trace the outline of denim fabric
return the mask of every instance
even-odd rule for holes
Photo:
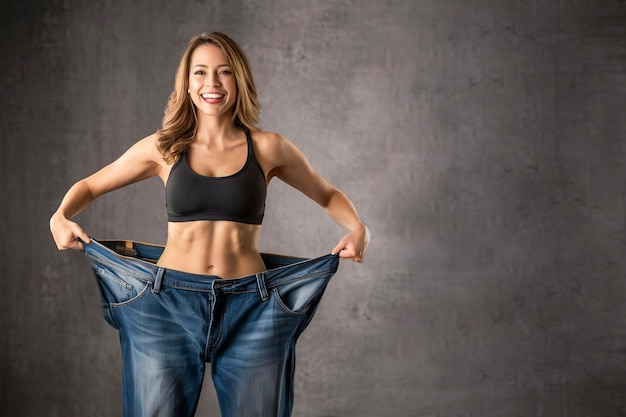
[[[296,341],[311,320],[328,282],[339,266],[338,254],[309,259],[262,254],[268,271],[227,281],[216,276],[191,274],[159,267],[154,264],[164,247],[128,241],[95,241],[91,243],[85,246],[85,253],[95,272],[101,291],[104,316],[109,324],[119,330],[123,365],[123,417],[175,416],[193,416],[198,403],[206,362],[211,362],[211,372],[223,417],[290,417],[293,404],[293,389]]]

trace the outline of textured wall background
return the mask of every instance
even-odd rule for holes
[[[180,56],[189,38],[202,31],[223,30],[241,43],[251,59],[263,106],[262,128],[283,133],[300,147],[318,170],[353,199],[374,237],[365,265],[343,264],[309,329],[300,342],[294,416],[393,417],[621,416],[626,413],[626,282],[624,198],[626,171],[626,5],[624,1],[480,0],[290,0],[85,2],[77,0],[8,0],[0,5],[1,106],[0,113],[0,414],[4,416],[119,416],[120,360],[116,333],[101,319],[97,287],[86,262],[78,252],[57,252],[48,231],[48,220],[68,186],[117,157],[136,140],[157,130]],[[262,244],[264,250],[311,256],[330,251],[343,233],[315,204],[279,183],[271,184]],[[93,237],[123,237],[163,244],[165,238],[164,193],[156,179],[102,197],[77,219]],[[208,380],[199,415],[218,415]]]

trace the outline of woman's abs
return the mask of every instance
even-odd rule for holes
[[[190,273],[217,276],[226,279],[230,279],[249,275],[263,271],[265,267],[259,252],[258,245],[260,226],[226,221],[196,221],[192,222],[168,222],[168,237],[165,249],[157,264],[165,268],[178,270]]]

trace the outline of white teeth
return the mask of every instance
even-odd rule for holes
[[[224,95],[222,94],[212,93],[208,93],[206,94],[202,94],[203,99],[204,98],[211,99],[219,99],[224,97]]]

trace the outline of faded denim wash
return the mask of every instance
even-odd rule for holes
[[[159,267],[154,264],[164,249],[160,246],[129,241],[94,241],[85,246],[85,254],[94,269],[101,291],[104,316],[108,323],[119,331],[123,361],[122,404],[124,417],[193,416],[199,400],[206,362],[210,362],[212,376],[219,401],[222,417],[289,417],[292,412],[296,341],[311,320],[329,280],[338,269],[339,257],[332,254],[313,259],[262,254],[267,270],[247,277],[225,280],[216,276],[191,274]]]

